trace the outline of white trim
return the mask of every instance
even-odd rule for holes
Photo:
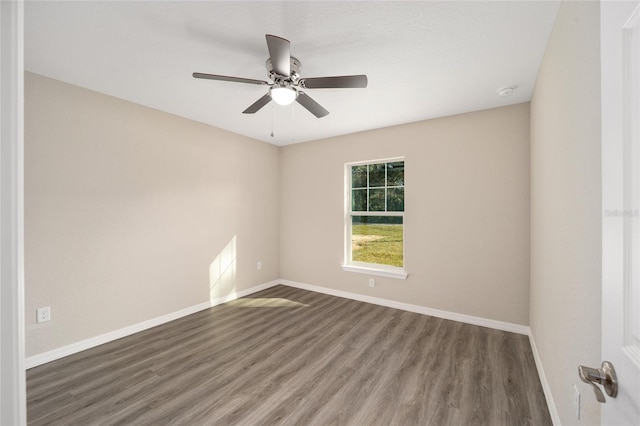
[[[490,328],[519,334],[530,335],[530,329],[528,326],[489,319],[463,314],[415,305],[353,293],[287,280],[279,280],[281,284],[296,288],[307,290],[330,295],[364,302],[421,314]]]
[[[372,275],[381,276],[385,277],[401,279],[407,279],[407,273],[403,270],[399,268],[397,270],[385,269],[372,267],[357,266],[353,264],[346,265],[346,264],[341,266],[344,271]]]
[[[43,353],[26,358],[26,368],[31,368],[89,349],[166,323],[209,308],[215,306],[261,291],[274,286],[280,284],[280,280],[275,280],[262,284],[237,292],[232,293],[224,297],[216,299],[148,320],[94,337]]]
[[[25,334],[24,329],[24,218],[23,210],[24,190],[24,91],[24,5],[22,1],[0,1],[0,42],[2,46],[0,50],[0,171],[1,177],[0,182],[0,273],[2,284],[0,291],[0,424],[26,424],[26,381],[24,363]]]
[[[379,298],[342,291],[293,281],[279,279],[249,288],[236,293],[165,315],[63,347],[27,358],[26,363],[27,368],[32,368],[99,345],[154,327],[217,305],[267,289],[280,284],[291,287],[378,305],[465,323],[529,336],[534,358],[553,424],[557,426],[561,425],[557,410],[540,359],[531,330],[528,326],[494,320],[446,311]]]
[[[352,162],[345,163],[345,166],[352,166],[363,165],[374,164],[394,162],[403,161],[405,160],[405,156],[400,156],[396,157],[384,158],[369,160],[364,160]]]
[[[529,332],[529,339],[538,373],[545,397],[551,419],[554,426],[561,426],[560,417],[548,382],[544,370],[535,341],[534,337],[530,329]]]
[[[279,279],[259,285],[207,302],[193,306],[117,330],[110,332],[37,355],[26,358],[26,368],[31,368],[107,343],[197,312],[224,303],[270,288],[279,284],[287,286],[373,304],[436,317],[525,335],[530,335],[530,330],[528,326],[510,323],[414,305],[363,295],[287,280]],[[538,353],[534,351],[534,357]]]

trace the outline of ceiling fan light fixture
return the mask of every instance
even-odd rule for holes
[[[270,89],[270,95],[274,102],[280,105],[284,106],[289,105],[295,101],[298,95],[297,91],[290,87],[275,87],[275,86]]]

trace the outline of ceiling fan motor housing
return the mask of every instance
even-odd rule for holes
[[[294,57],[290,57],[290,76],[282,76],[278,74],[273,70],[273,66],[272,61],[269,57],[266,62],[266,66],[268,73],[268,77],[275,82],[282,80],[287,80],[292,83],[296,83],[300,76],[301,63],[298,59]]]

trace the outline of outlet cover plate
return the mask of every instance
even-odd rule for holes
[[[37,323],[39,323],[46,322],[51,320],[51,312],[50,307],[44,307],[42,308],[38,308],[37,311]]]

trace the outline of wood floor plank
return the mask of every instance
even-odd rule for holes
[[[28,424],[32,425],[477,425],[552,425],[527,337],[279,285],[245,298],[239,299],[32,369],[27,371]]]

